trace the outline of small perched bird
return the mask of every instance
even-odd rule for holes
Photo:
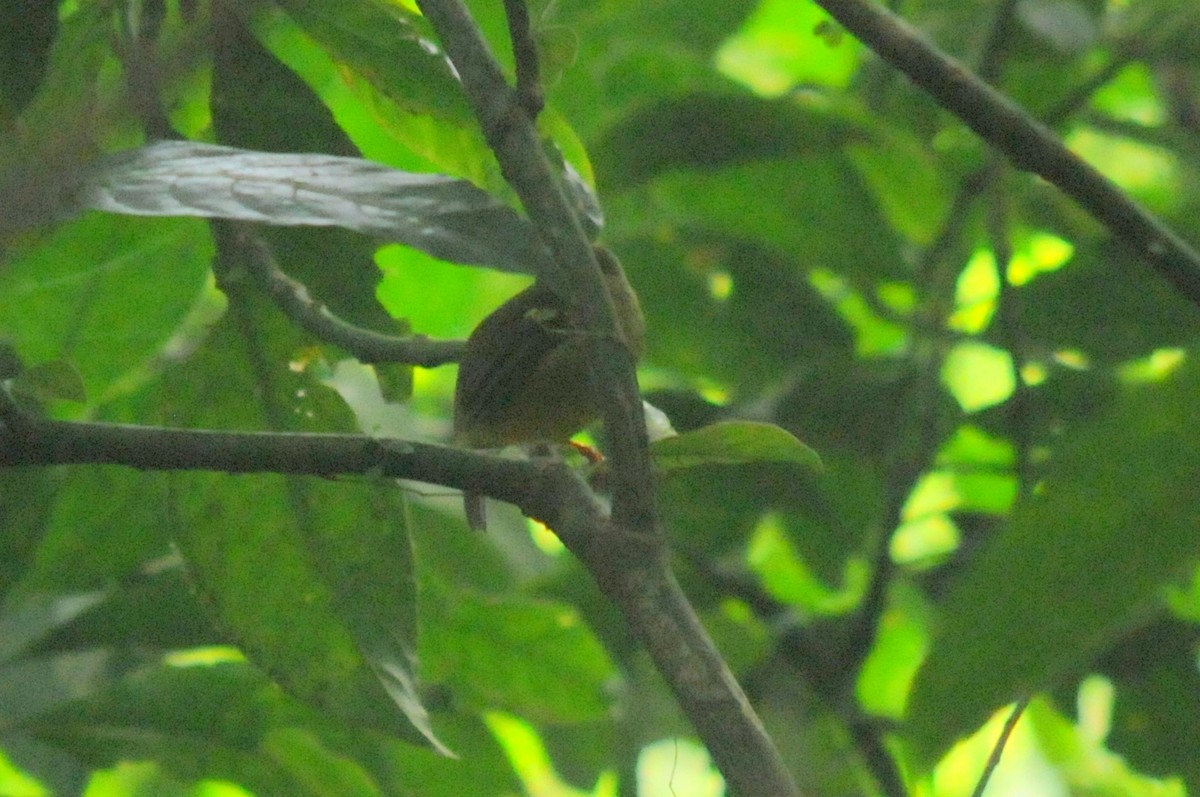
[[[455,440],[461,444],[478,448],[502,447],[507,445],[569,443],[571,436],[598,418],[599,407],[590,385],[586,343],[580,317],[560,296],[541,284],[535,284],[497,308],[477,326],[468,339],[459,367],[454,404]],[[616,257],[599,245],[594,250],[614,306],[624,340],[635,360],[642,354],[645,327],[640,304]],[[469,525],[476,530],[485,528],[483,496],[464,492],[464,504]]]

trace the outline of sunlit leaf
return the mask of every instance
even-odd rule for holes
[[[819,455],[789,432],[775,425],[748,421],[729,421],[718,423],[690,432],[656,441],[650,449],[660,473],[707,465],[764,462],[790,462],[818,470],[822,467]]]
[[[1193,365],[1166,382],[1129,388],[1105,416],[1069,436],[1057,451],[1038,494],[1016,507],[1007,528],[990,539],[948,596],[933,650],[917,677],[908,710],[908,733],[929,761],[955,739],[971,730],[999,705],[1048,686],[1101,651],[1148,612],[1164,584],[1183,573],[1200,555],[1194,520],[1200,497],[1195,473],[1200,457],[1200,429],[1191,408],[1200,383],[1200,370]]]

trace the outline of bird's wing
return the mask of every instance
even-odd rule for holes
[[[488,432],[506,412],[513,397],[520,394],[522,385],[558,347],[565,345],[573,333],[562,302],[550,289],[535,285],[515,297],[484,319],[472,334],[460,363],[455,395],[455,427],[458,434],[469,442],[474,438],[488,438]],[[504,440],[481,440],[485,444],[502,444]]]

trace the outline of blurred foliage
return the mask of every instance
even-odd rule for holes
[[[549,66],[544,134],[599,192],[607,214],[604,243],[620,255],[648,313],[645,394],[685,436],[662,480],[662,516],[675,546],[679,577],[803,785],[817,795],[970,795],[1014,700],[1030,698],[988,794],[1176,795],[1200,790],[1200,556],[1196,345],[1200,313],[1051,186],[993,163],[993,153],[806,0],[532,1],[530,11]],[[0,472],[0,794],[595,795],[717,794],[721,788],[675,704],[613,609],[554,541],[510,511],[497,511],[488,536],[467,534],[454,496],[428,485],[58,467]],[[228,225],[196,220],[64,215],[74,172],[99,155],[169,136],[271,151],[327,152],[461,177],[515,204],[426,23],[408,0],[62,0],[0,0],[0,373],[25,407],[64,418],[224,429],[354,431],[447,441],[454,369],[360,368],[283,317],[248,281]],[[891,4],[940,46],[990,79],[1188,240],[1200,242],[1200,5],[1169,0],[911,0]],[[344,230],[261,228],[284,269],[338,315],[375,330],[460,338],[527,279],[449,264]],[[512,63],[499,2],[469,2],[503,63]]]

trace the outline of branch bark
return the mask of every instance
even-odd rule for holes
[[[593,575],[601,589],[621,610],[676,696],[726,779],[731,794],[747,797],[783,797],[800,794],[773,743],[671,574],[667,545],[657,522],[657,497],[633,359],[622,342],[615,314],[591,245],[544,152],[528,108],[529,86],[515,89],[508,84],[472,18],[459,0],[418,0],[458,73],[469,101],[502,170],[556,260],[556,272],[543,276],[551,286],[577,305],[591,336],[591,384],[602,399],[603,419],[611,444],[613,507],[611,522],[592,525],[564,517],[562,525],[549,524]]]
[[[1070,196],[1189,299],[1200,306],[1200,254],[1092,166],[1068,150],[1056,135],[1000,92],[993,89],[953,59],[936,49],[920,32],[899,17],[871,0],[816,0],[839,23],[932,96],[942,106],[966,123],[974,132],[1006,156],[1017,168],[1035,173]]]
[[[238,243],[249,253],[247,260],[250,272],[260,287],[293,322],[319,339],[342,348],[364,363],[402,363],[430,368],[458,361],[465,345],[464,341],[430,339],[422,335],[399,337],[356,326],[339,317],[326,307],[313,299],[305,285],[286,274],[279,266],[266,242],[260,238],[247,235],[238,237]]]
[[[456,488],[477,490],[519,506],[527,515],[549,523],[571,516],[574,526],[606,522],[606,512],[590,488],[566,464],[522,461],[456,448],[397,439],[374,438],[353,434],[318,434],[267,432],[230,432],[105,423],[58,421],[22,414],[1,390],[6,399],[0,407],[0,467],[96,464],[126,466],[149,471],[218,471],[232,474],[269,473],[324,477],[371,476],[407,479]]]

